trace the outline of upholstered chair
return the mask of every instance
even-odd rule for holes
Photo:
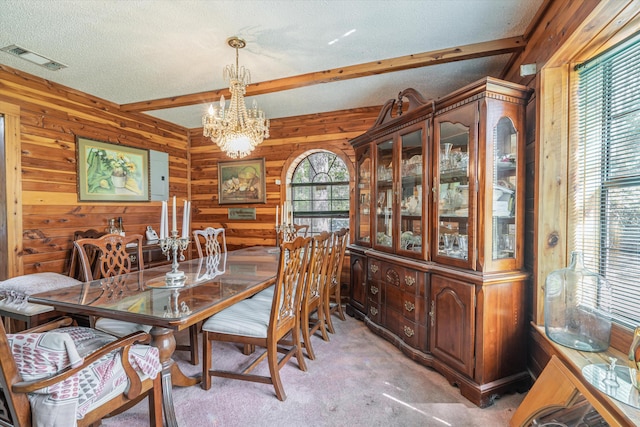
[[[142,331],[119,339],[91,328],[70,326],[73,319],[63,318],[13,335],[5,333],[4,327],[0,323],[0,398],[3,403],[0,413],[0,425],[21,427],[38,426],[58,427],[79,426],[98,426],[103,417],[119,414],[147,397],[149,405],[149,425],[159,427],[163,425],[161,372],[162,366],[159,360],[158,349],[144,344],[150,342],[150,336]]]
[[[286,395],[280,377],[280,371],[294,355],[297,359],[299,368],[306,372],[306,366],[301,348],[299,329],[300,325],[299,316],[307,260],[309,256],[310,238],[298,237],[291,242],[284,242],[281,247],[275,289],[272,301],[262,300],[246,299],[214,315],[204,322],[202,327],[203,335],[202,388],[206,390],[210,389],[212,376],[264,383],[273,385],[278,400],[286,400]],[[242,372],[233,372],[212,369],[212,341],[236,343],[265,348],[264,352],[252,360]],[[269,376],[252,374],[253,369],[266,359],[269,369]],[[284,353],[283,357],[279,359],[278,353]]]

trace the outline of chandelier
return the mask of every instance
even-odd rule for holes
[[[265,118],[264,112],[258,109],[255,99],[251,109],[246,108],[244,98],[247,86],[251,79],[249,70],[238,65],[238,49],[246,47],[246,42],[238,37],[232,37],[227,40],[228,45],[236,50],[236,59],[235,68],[233,64],[225,66],[222,77],[230,82],[231,101],[228,108],[225,108],[225,100],[223,95],[218,106],[211,105],[202,119],[204,137],[210,137],[230,158],[241,158],[250,154],[264,139],[269,137],[269,120]]]

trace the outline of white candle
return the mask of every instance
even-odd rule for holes
[[[168,206],[168,201],[165,201],[164,204],[164,211],[165,217],[164,226],[165,228],[164,233],[166,238],[170,237],[169,236],[169,225]]]
[[[162,201],[161,213],[160,230],[160,239],[165,239],[166,215],[167,206],[166,201]]]
[[[279,207],[277,204],[276,209],[276,216],[275,223],[276,227],[278,226],[279,214]]]
[[[287,209],[287,202],[285,201],[283,205],[283,206],[282,225],[284,226],[286,225]]]
[[[191,205],[191,201],[188,201],[187,206],[187,220],[186,229],[185,238],[188,238],[190,233],[190,225]]]
[[[173,231],[177,231],[176,218],[176,196],[173,196],[172,211],[172,234],[173,232]]]
[[[182,234],[181,237],[184,238],[186,238],[187,221],[187,202],[188,201],[184,200],[183,207],[182,230]]]

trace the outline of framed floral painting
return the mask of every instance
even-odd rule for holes
[[[148,201],[150,197],[149,192],[149,150],[136,148],[89,139],[76,136],[78,177],[78,201]]]
[[[223,162],[218,162],[219,204],[243,204],[266,203],[265,178],[265,163],[264,158],[257,159]]]

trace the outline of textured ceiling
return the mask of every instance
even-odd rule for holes
[[[227,88],[222,76],[224,66],[235,62],[235,51],[226,44],[226,38],[236,35],[247,40],[247,47],[240,51],[240,65],[250,69],[253,83],[463,45],[523,35],[543,0],[292,0],[285,1],[260,0],[3,0],[0,6],[0,47],[15,44],[69,66],[61,71],[51,71],[0,51],[0,63],[119,104],[124,104]],[[414,87],[426,98],[436,98],[486,75],[499,76],[511,55],[494,56],[311,86],[253,97],[270,119],[382,104],[407,87]],[[207,104],[152,111],[147,114],[190,128],[200,127]]]

